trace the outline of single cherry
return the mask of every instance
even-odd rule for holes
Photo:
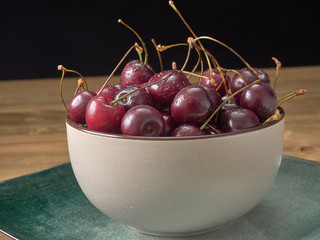
[[[96,94],[95,92],[87,90],[82,90],[84,91],[80,91],[74,95],[69,104],[69,113],[71,120],[72,120],[77,123],[81,124],[85,124],[86,109],[89,102]]]
[[[129,93],[132,93],[117,102],[117,103],[125,107],[126,111],[135,106],[140,105],[148,105],[153,106],[153,100],[150,94],[144,89],[139,89],[139,87],[132,85],[131,86],[127,86],[121,89],[116,96],[115,99],[117,99]]]
[[[107,96],[101,95],[97,95],[91,99],[87,106],[86,115],[86,121],[88,129],[96,131],[105,132],[110,133],[119,132],[120,127],[122,118],[125,113],[125,110],[123,106],[117,104],[113,105],[110,105],[110,100]]]
[[[173,99],[178,92],[183,88],[187,86],[192,85],[191,84],[186,76],[179,70],[166,70],[158,74],[156,74],[150,79],[148,83],[153,85],[147,87],[147,90],[151,95],[155,101],[164,106],[170,106]],[[160,80],[163,79],[162,81]]]
[[[224,76],[225,83],[223,83],[223,79],[220,73],[213,69],[210,71],[210,69],[207,69],[207,70],[203,72],[202,76],[207,78],[201,78],[200,80],[200,84],[203,85],[211,87],[219,90],[217,90],[221,96],[224,96],[226,93],[226,88],[228,89],[229,87],[230,77],[227,75]],[[210,78],[210,72],[213,72],[212,73]]]
[[[221,108],[217,117],[217,124],[218,128],[222,130],[224,132],[229,132],[241,130],[250,128],[255,127],[260,125],[259,119],[258,117],[253,111],[239,107],[235,107],[237,106],[231,104],[231,105],[226,107],[222,109]]]
[[[235,74],[231,81],[230,86],[231,92],[234,93],[242,88],[258,79],[260,79],[262,83],[264,83],[270,85],[270,78],[268,74],[262,69],[256,68],[252,68],[256,71],[257,75],[254,74],[250,69],[246,67],[247,68],[243,68],[238,71],[241,75],[237,74]],[[234,96],[236,103],[240,103],[240,99],[241,93],[239,93]],[[244,77],[245,81],[243,79]]]
[[[138,60],[132,60],[126,64],[122,71],[120,79],[120,83],[122,88],[130,85],[138,85],[149,81],[149,80],[155,73],[152,67],[148,64],[144,64],[142,61]]]
[[[211,112],[212,106],[212,102],[205,88],[200,85],[189,85],[180,90],[174,98],[171,105],[171,111],[172,115],[176,122],[180,123],[199,124],[203,123],[208,117]]]
[[[163,136],[165,129],[165,121],[161,113],[156,109],[150,106],[146,105],[139,105],[134,107],[133,107],[126,112],[121,122],[121,129],[122,133],[126,135],[141,136]]]
[[[275,113],[277,105],[277,98],[276,94],[272,88],[268,85],[267,84],[259,83],[260,84],[255,84],[246,89],[241,95],[240,100],[240,106],[244,108],[248,109],[256,113],[262,123],[264,121],[268,118]]]
[[[197,126],[193,124],[183,124],[179,126],[173,131],[173,132],[171,136],[175,137],[192,136],[198,136],[205,135],[207,134],[203,131]]]

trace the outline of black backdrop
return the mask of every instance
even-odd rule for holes
[[[79,71],[86,76],[95,75],[108,75],[131,45],[137,40],[131,32],[117,22],[119,17],[138,31],[146,43],[149,51],[150,62],[158,72],[159,66],[156,55],[150,39],[154,37],[157,43],[167,44],[185,42],[190,34],[178,17],[168,4],[168,0],[154,1],[141,0],[137,1],[56,1],[21,1],[14,0],[1,2],[0,13],[0,79],[15,79],[28,78],[61,77],[56,67],[60,64]],[[276,57],[282,62],[283,66],[310,65],[320,64],[317,32],[319,23],[317,8],[306,1],[238,1],[234,0],[224,1],[211,1],[207,0],[189,1],[176,0],[175,4],[194,30],[197,35],[207,35],[221,40],[237,51],[254,67],[270,67],[275,65],[270,57]],[[221,65],[230,68],[239,68],[244,66],[241,61],[224,48],[216,44],[205,41],[205,46],[214,54]],[[172,61],[176,61],[181,68],[186,54],[186,48],[177,48],[163,53],[166,68],[170,68]],[[138,57],[133,52],[127,60]]]

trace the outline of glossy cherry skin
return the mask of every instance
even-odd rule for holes
[[[197,125],[191,124],[183,124],[179,126],[173,131],[173,132],[171,136],[175,137],[192,136],[197,136],[206,135],[206,133],[200,129]]]
[[[199,85],[189,85],[180,90],[173,100],[171,106],[171,113],[176,122],[180,123],[199,124],[203,123],[208,117],[211,112],[212,104],[211,98],[209,97],[207,92],[203,86]]]
[[[250,110],[238,107],[232,107],[228,108],[222,109],[217,118],[217,126],[224,132],[231,132],[250,128],[255,127],[260,125],[259,119],[257,115],[253,112]]]
[[[179,70],[175,71],[167,70],[155,75],[150,79],[148,83],[153,85],[147,87],[147,91],[150,93],[153,98],[155,102],[157,102],[165,108],[166,106],[170,106],[173,99],[178,92],[183,88],[187,86],[192,85],[191,84],[185,75]],[[156,82],[160,80],[163,79],[162,81],[158,82]]]
[[[115,84],[113,85],[116,90],[117,88],[117,91],[120,91],[121,89],[122,88],[120,83]]]
[[[276,94],[272,88],[269,85],[261,83],[263,84],[257,84],[253,85],[248,88],[241,94],[240,101],[240,106],[244,108],[248,109],[256,113],[261,121],[265,121],[268,118],[275,113],[277,105],[277,98]]]
[[[95,92],[87,90],[83,90],[74,95],[69,104],[69,113],[71,120],[72,120],[77,123],[82,124],[83,124],[87,121],[85,119],[86,113],[86,109],[89,102],[96,94]]]
[[[174,130],[178,125],[178,124],[174,119],[169,111],[166,111],[162,112],[163,117],[165,121],[165,129],[164,136],[170,136]]]
[[[104,88],[100,94],[100,95],[104,95],[109,97],[111,101],[115,99],[116,94],[119,92],[119,89],[116,87],[112,85],[108,85],[108,83]],[[98,86],[95,90],[94,88],[94,92],[97,94],[100,90],[102,86]]]
[[[246,86],[246,85],[242,78],[243,77],[246,81],[248,85],[249,84],[253,82],[259,78],[260,79],[262,83],[269,84],[270,86],[270,78],[268,74],[263,70],[258,68],[254,68],[258,75],[258,77],[248,68],[242,68],[244,69],[240,69],[239,72],[242,76],[242,77],[238,74],[235,74],[230,84],[230,88],[232,93],[234,93],[242,88]],[[241,93],[238,94],[234,96],[236,103],[240,103],[240,99]]]
[[[125,110],[123,106],[115,104],[116,105],[110,105],[110,101],[109,98],[103,95],[97,95],[91,99],[91,100],[88,104],[86,112],[86,121],[88,129],[96,131],[103,132],[112,133],[119,132],[121,121],[125,113]]]
[[[163,136],[165,129],[165,121],[161,113],[156,109],[148,105],[140,105],[133,107],[127,111],[123,118],[121,122],[121,130],[124,135],[141,136]]]
[[[140,89],[137,86],[133,85],[129,86],[128,86],[121,89],[116,96],[115,99],[117,99],[126,94],[131,93],[126,97],[118,101],[117,103],[123,106],[126,110],[126,111],[135,106],[140,105],[148,105],[153,106],[153,100],[151,96],[145,89],[141,89],[137,91],[134,90]]]
[[[228,89],[229,87],[230,77],[227,75],[224,76],[225,81],[225,85],[223,82],[223,79],[220,73],[218,72],[214,69],[212,69],[212,74],[210,79],[210,69],[205,70],[202,75],[203,76],[208,78],[201,78],[200,80],[200,84],[203,85],[211,87],[215,89],[219,88],[217,90],[221,96],[224,96],[226,93],[226,88]]]
[[[152,67],[148,64],[145,65],[142,61],[137,60],[133,60],[129,62],[128,62],[123,69],[120,78],[120,83],[122,88],[127,86],[134,85],[138,85],[149,81],[149,80],[155,73]]]

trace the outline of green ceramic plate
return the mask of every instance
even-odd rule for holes
[[[166,239],[144,235],[134,232],[121,224],[112,220],[97,210],[86,198],[81,191],[76,181],[69,163],[46,170],[0,183],[0,228],[2,232],[16,239],[31,240],[83,239],[87,240],[96,239],[111,239],[128,240],[141,239],[145,240]],[[268,194],[261,203],[247,214],[217,231],[202,236],[186,238],[189,240],[198,239],[257,239],[261,240],[292,239],[320,239],[320,164],[316,163],[287,157],[284,156],[277,178]]]

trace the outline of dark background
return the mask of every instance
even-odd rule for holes
[[[150,40],[154,37],[157,43],[168,44],[183,42],[191,35],[178,17],[168,4],[168,0],[154,1],[141,0],[137,1],[49,1],[21,1],[14,0],[1,2],[0,29],[0,79],[9,79],[61,77],[56,65],[62,64],[66,67],[80,71],[84,76],[99,75],[109,75],[128,48],[137,40],[131,32],[116,21],[121,18],[138,32],[146,42],[150,57],[149,63],[154,66],[156,71],[160,70],[156,53]],[[320,65],[319,54],[319,37],[315,34],[319,29],[319,21],[317,7],[306,1],[238,1],[234,0],[224,1],[188,1],[176,0],[175,4],[191,26],[198,36],[207,35],[216,38],[229,45],[247,60],[253,67],[273,67],[274,63],[270,57],[276,57],[281,61],[283,66],[310,65]],[[224,48],[214,43],[204,41],[205,46],[215,55],[221,66],[229,68],[240,68],[244,66],[241,61]],[[179,69],[183,64],[187,49],[182,47],[162,53],[165,63],[165,68],[171,68],[171,61],[176,61]],[[128,59],[138,58],[136,54],[132,53]]]

